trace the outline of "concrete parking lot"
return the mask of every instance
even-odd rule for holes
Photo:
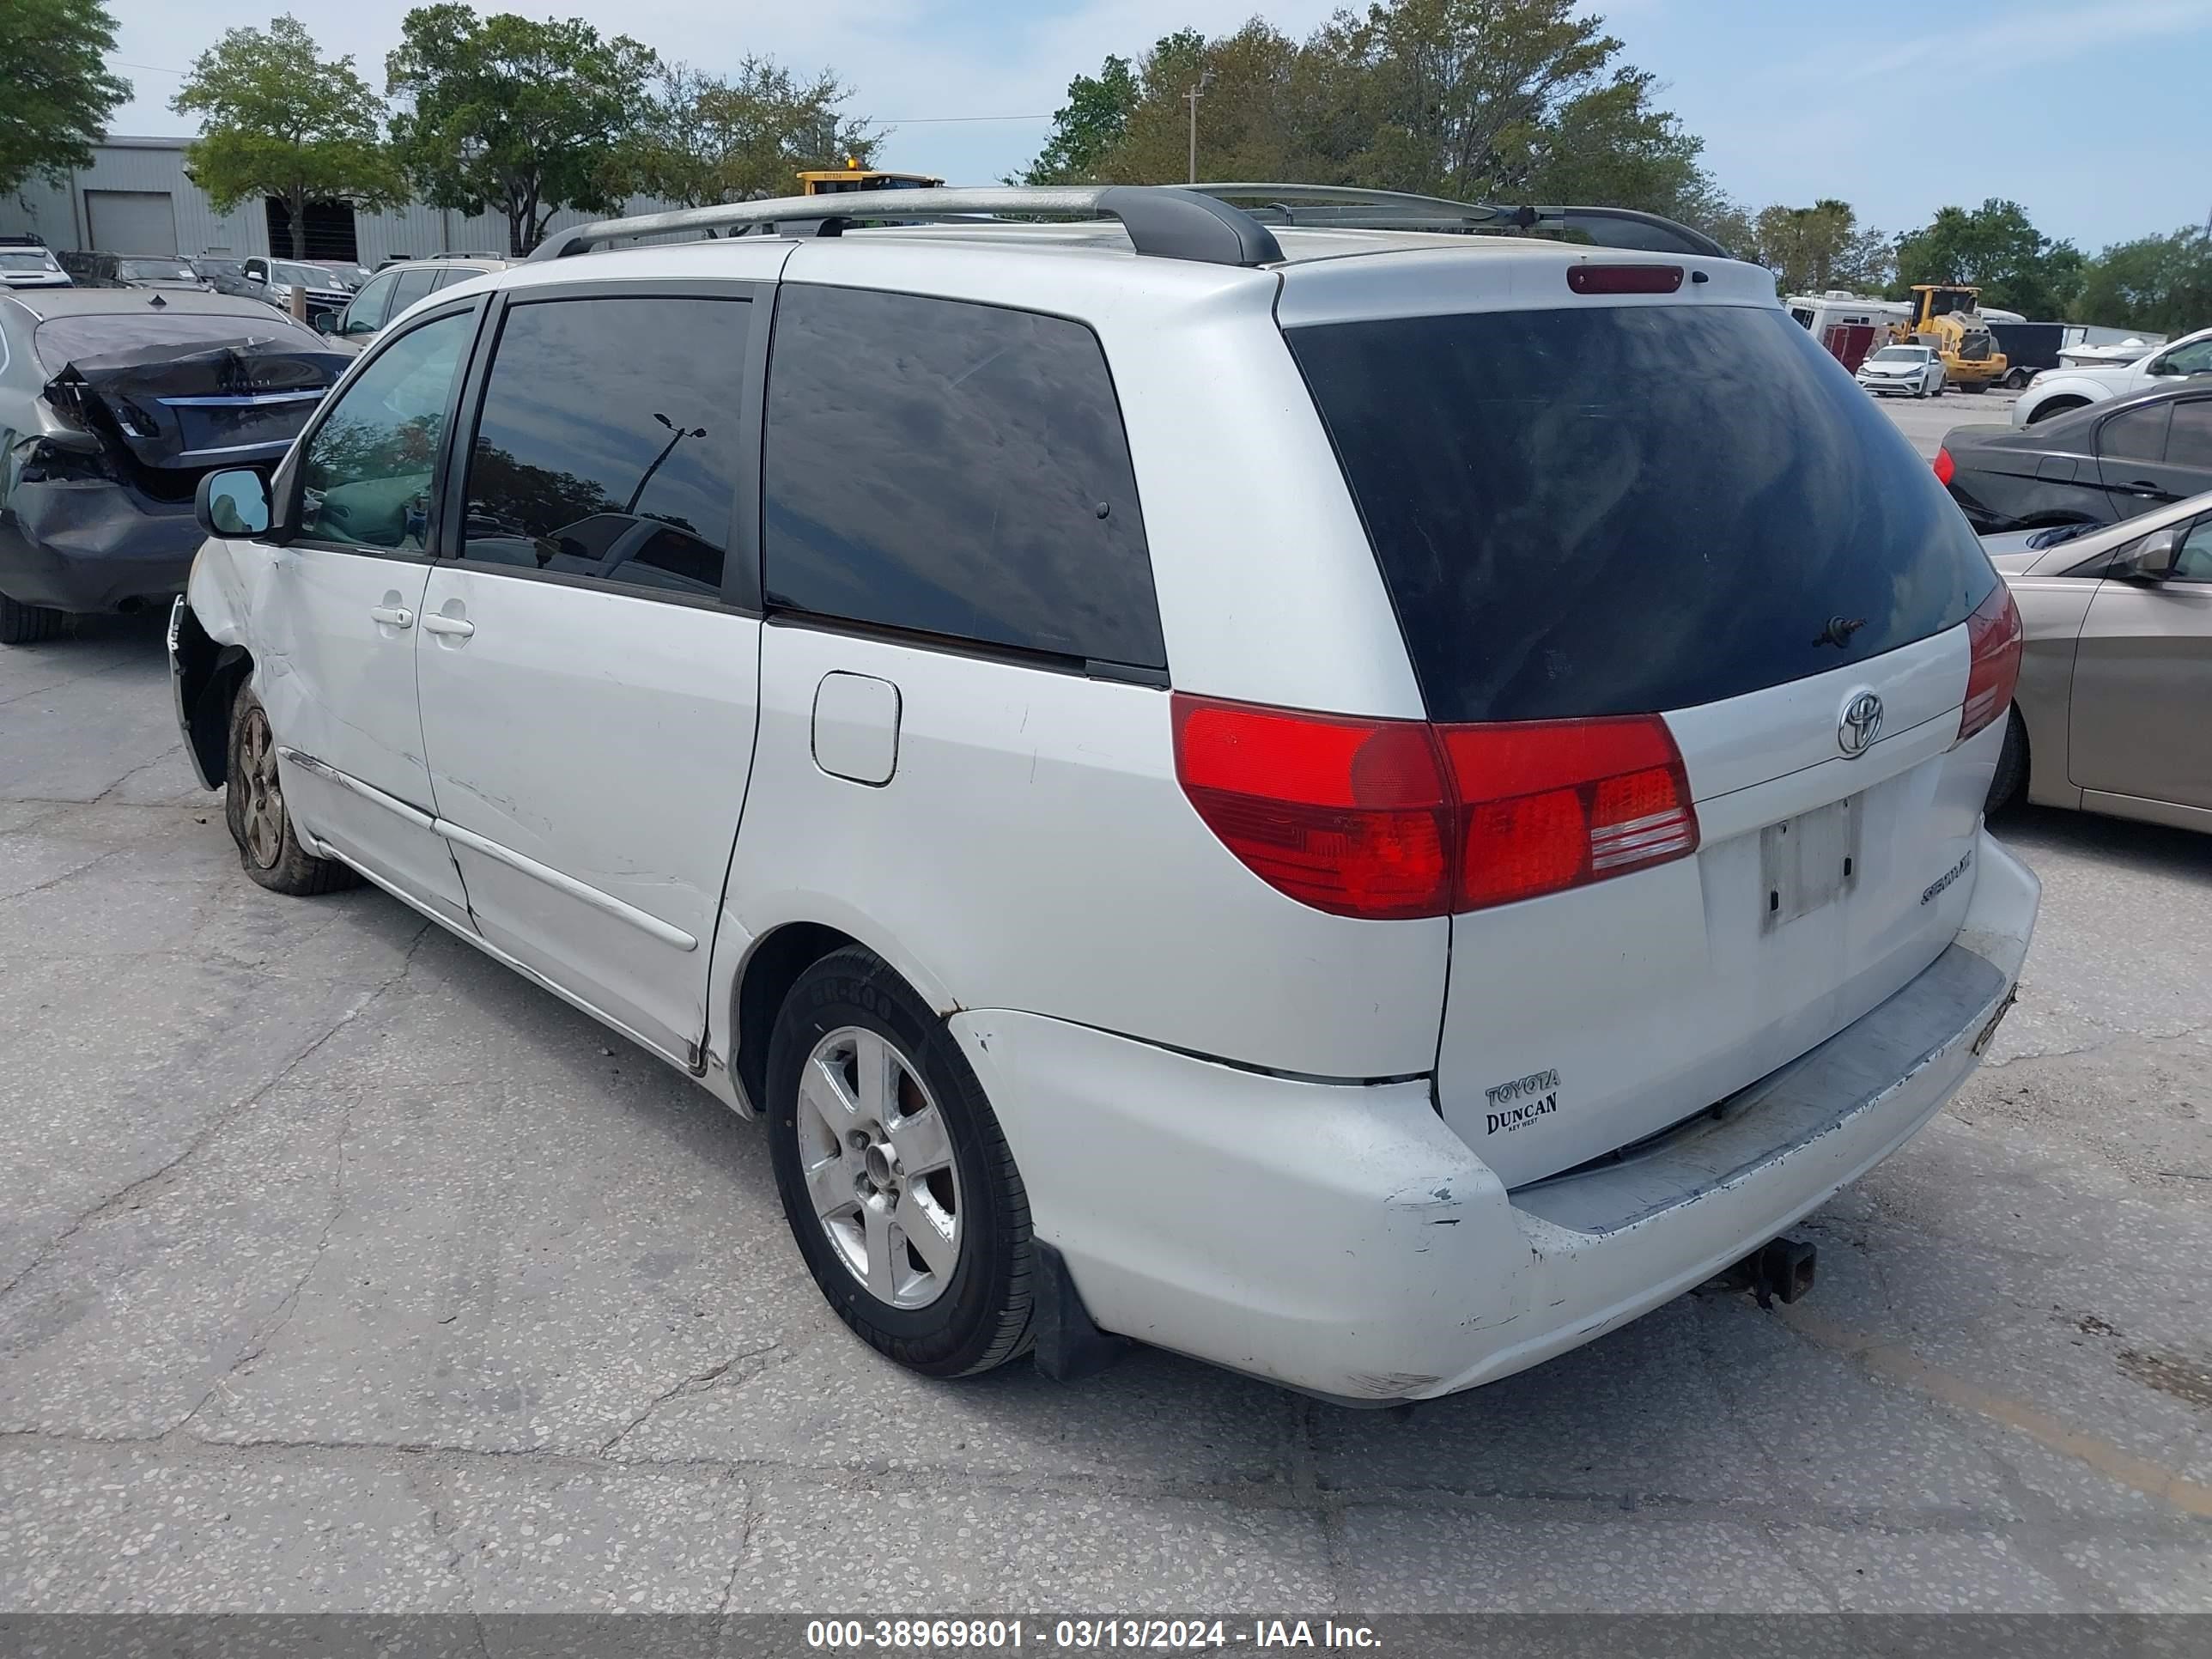
[[[640,1053],[372,890],[294,902],[252,886],[176,745],[158,620],[139,617],[0,654],[0,1610],[1291,1611],[2212,1608],[2212,837],[2037,811],[2001,827],[2045,882],[2044,915],[2016,1010],[1980,1075],[1923,1135],[1801,1229],[1820,1247],[1819,1288],[1796,1307],[1763,1311],[1743,1295],[1693,1295],[1536,1372],[1412,1412],[1347,1413],[1153,1352],[1069,1387],[1017,1367],[962,1385],[922,1382],[879,1361],[829,1314],[788,1243],[761,1134]],[[2003,418],[2001,400],[1954,398],[1898,410],[1924,452],[1953,421]]]
[[[2002,391],[1970,394],[1953,390],[1936,398],[1913,399],[1894,395],[1876,399],[1878,404],[1922,454],[1932,460],[1945,433],[1953,427],[1969,424],[2008,424],[2018,394]]]

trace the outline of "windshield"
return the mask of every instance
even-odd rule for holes
[[[1899,346],[1891,346],[1881,349],[1874,354],[1873,361],[1881,362],[1917,362],[1926,361],[1925,349]]]
[[[1661,712],[1736,696],[1884,653],[1962,623],[1997,580],[1966,520],[1901,434],[1826,352],[1778,307],[1613,305],[1337,323],[1285,331],[1328,429],[1397,611],[1431,718],[1448,721],[1516,720]]]
[[[45,272],[56,268],[51,254],[42,250],[0,249],[0,270],[31,272]]]
[[[198,281],[198,274],[190,264],[179,258],[134,258],[118,260],[117,275],[125,280],[139,281],[170,280]]]
[[[75,359],[103,356],[144,347],[237,342],[248,339],[272,341],[290,349],[328,349],[319,336],[271,313],[249,316],[223,313],[159,316],[136,313],[64,316],[40,324],[33,339],[36,355],[49,374],[58,373]]]
[[[343,288],[336,274],[325,267],[287,262],[275,262],[272,266],[273,278],[277,283],[327,290]]]

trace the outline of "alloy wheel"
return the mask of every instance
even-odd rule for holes
[[[283,854],[284,833],[284,805],[273,741],[264,711],[256,705],[246,713],[241,738],[242,785],[246,793],[244,820],[248,855],[258,869],[273,869]]]
[[[831,1031],[817,1043],[800,1073],[797,1127],[802,1171],[813,1208],[838,1260],[879,1301],[902,1310],[925,1308],[945,1293],[959,1261],[963,1194],[946,1120],[913,1065],[894,1044],[873,1030],[849,1025]]]

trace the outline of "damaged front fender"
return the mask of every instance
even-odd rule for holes
[[[173,707],[188,759],[201,786],[211,791],[222,788],[227,780],[230,705],[250,665],[242,647],[223,644],[209,636],[186,597],[179,594],[173,605],[167,635]]]

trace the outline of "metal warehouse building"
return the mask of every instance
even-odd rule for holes
[[[276,199],[222,215],[185,172],[184,137],[107,137],[94,146],[93,163],[58,185],[34,176],[16,192],[0,196],[0,234],[35,234],[52,248],[142,254],[291,257],[289,215]],[[309,258],[375,265],[393,254],[420,258],[447,252],[501,252],[507,246],[507,224],[502,214],[467,215],[415,204],[386,215],[359,212],[343,203],[310,204],[306,240]],[[636,197],[625,208],[629,212],[653,212],[671,204]],[[556,230],[594,216],[564,212],[551,222]]]

